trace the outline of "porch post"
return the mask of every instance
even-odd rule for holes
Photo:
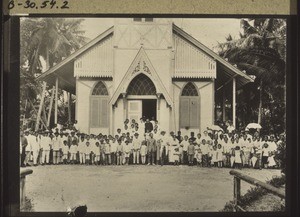
[[[53,86],[51,93],[50,103],[48,115],[47,122],[47,127],[51,126],[50,125],[51,115],[52,111],[53,101],[55,91],[55,87]]]
[[[71,122],[71,105],[72,101],[71,103],[72,97],[72,95],[69,91],[68,93],[68,120],[70,124]]]
[[[224,123],[226,120],[226,114],[225,99],[225,90],[223,87],[222,105],[222,119]]]
[[[156,119],[160,122],[160,111],[161,97],[161,93],[156,93],[157,99],[157,110],[156,115],[157,113],[156,117],[157,115]]]
[[[35,130],[36,132],[39,128],[39,124],[41,119],[41,115],[44,104],[44,101],[46,89],[46,84],[47,86],[46,82],[43,82],[43,86],[40,102],[39,109],[37,113],[37,119],[35,125]]]
[[[236,80],[234,77],[232,83],[233,84],[232,87],[233,92],[231,93],[233,94],[232,101],[232,118],[233,126],[236,127]]]
[[[54,123],[57,124],[58,122],[58,77],[56,77],[55,88],[55,116]]]

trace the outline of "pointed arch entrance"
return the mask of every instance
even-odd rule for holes
[[[128,116],[127,114],[128,119],[132,120],[133,119],[138,120],[142,117],[143,117],[150,120],[152,119],[156,120],[157,118],[157,98],[156,93],[157,93],[155,85],[151,79],[146,75],[144,73],[140,73],[132,79],[128,86],[127,90],[128,108]]]

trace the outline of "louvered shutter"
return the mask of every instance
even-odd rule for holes
[[[195,128],[199,127],[199,98],[197,97],[192,97],[194,98],[190,98],[189,102],[190,108],[189,106],[190,112],[189,111],[190,118],[189,116],[190,123],[190,127]]]
[[[90,119],[91,127],[99,127],[100,116],[99,112],[100,108],[99,107],[99,103],[100,99],[98,98],[91,98],[91,112]]]
[[[100,115],[100,127],[108,127],[108,99],[106,98],[101,98],[99,101],[99,107],[101,108]]]
[[[190,123],[189,124],[190,120],[189,120],[190,118],[190,110],[189,106],[190,108],[189,99],[187,98],[181,97],[180,102],[180,127],[185,128],[185,127],[189,127]]]

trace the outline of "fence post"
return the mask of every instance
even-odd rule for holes
[[[234,176],[234,202],[235,210],[236,212],[238,208],[238,204],[240,199],[241,193],[241,181],[238,177]]]
[[[25,190],[26,176],[33,173],[33,170],[29,169],[24,169],[20,171],[20,207],[23,207],[24,206],[26,193]]]

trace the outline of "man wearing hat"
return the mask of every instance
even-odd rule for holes
[[[75,130],[74,132],[72,129],[71,134],[68,138],[68,141],[69,147],[72,147],[74,144],[77,148],[78,144],[78,140],[79,141],[77,136],[75,134]],[[77,153],[74,153],[74,158],[75,158],[73,163],[75,163],[79,162],[79,157]]]
[[[151,133],[149,134],[150,138],[147,140],[147,144],[148,150],[147,149],[148,155],[148,165],[153,164],[151,165],[155,165],[154,158],[155,158],[156,146],[156,141],[153,137],[153,134]]]
[[[37,161],[39,156],[40,148],[40,140],[39,135],[36,131],[36,133],[34,133],[31,143],[32,143],[32,152],[33,162],[34,166],[37,166]]]
[[[134,136],[132,143],[133,145],[133,164],[139,164],[140,152],[141,144],[141,140],[139,138],[139,134],[137,133],[135,133]]]
[[[25,154],[24,165],[27,166],[31,166],[28,164],[28,160],[29,161],[32,149],[32,145],[34,137],[33,135],[29,134],[29,132],[27,129],[25,132],[25,136],[27,140],[27,145],[25,147]]]
[[[61,145],[61,140],[59,136],[59,132],[57,130],[54,134],[54,136],[52,140],[53,156],[53,164],[55,165],[60,163],[60,149],[62,148]]]
[[[46,131],[44,131],[40,141],[42,155],[41,153],[41,159],[40,161],[42,165],[47,164],[49,164],[50,152],[50,146],[52,142],[50,137],[49,132],[47,129]]]
[[[188,160],[189,166],[192,166],[193,165],[193,161],[195,152],[195,148],[193,142],[194,142],[192,138],[190,138],[189,141],[188,152],[187,150],[188,154]]]

